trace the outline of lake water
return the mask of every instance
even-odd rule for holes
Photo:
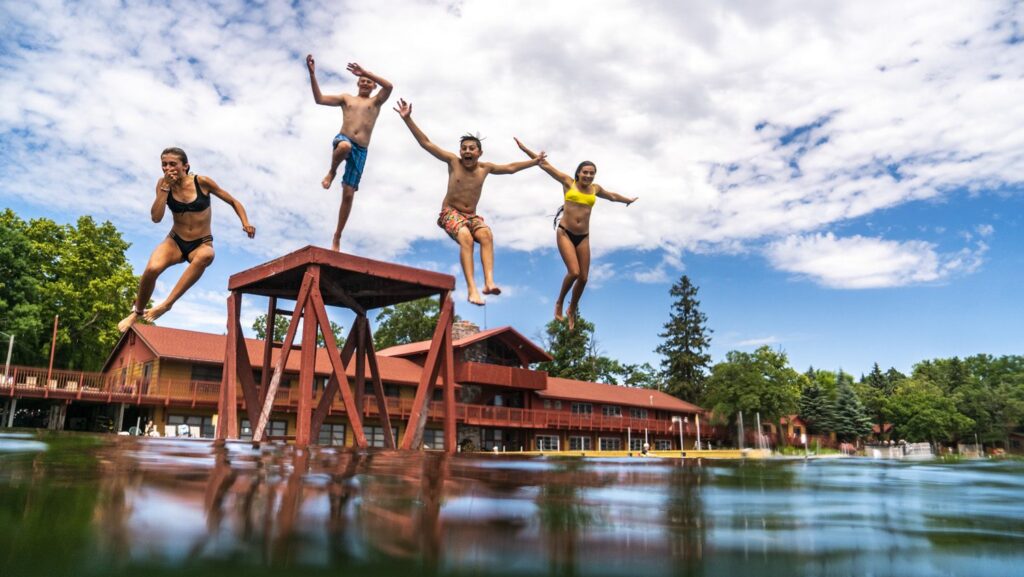
[[[210,441],[0,432],[0,576],[41,575],[258,575],[625,575],[790,576],[815,575],[1022,575],[1024,563],[1024,463],[983,461],[954,463],[844,460],[745,461],[534,458],[387,452],[358,453],[327,448],[299,451],[287,446],[213,445]]]

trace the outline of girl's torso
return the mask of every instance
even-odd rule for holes
[[[172,189],[167,198],[167,206],[171,210],[173,220],[172,231],[185,240],[191,240],[211,234],[212,211],[210,207],[210,194],[202,188],[197,175],[190,179],[186,179],[178,189]]]

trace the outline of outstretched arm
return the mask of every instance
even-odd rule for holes
[[[420,146],[436,158],[445,162],[449,162],[457,160],[457,156],[442,149],[431,141],[415,123],[411,117],[412,105],[400,98],[397,104],[399,105],[393,109],[398,112]]]
[[[385,79],[363,68],[357,63],[352,62],[347,65],[347,69],[356,76],[365,77],[375,82],[380,88],[374,100],[377,106],[381,106],[386,102],[393,90],[393,85]]]
[[[553,178],[565,186],[571,186],[572,180],[569,176],[555,169],[551,164],[544,160],[538,165]],[[515,141],[521,150],[528,155],[531,159],[535,159],[538,155],[522,143],[518,138],[514,137]]]
[[[534,156],[531,160],[505,164],[488,164],[490,168],[490,173],[498,175],[505,174],[513,174],[531,166],[541,165],[546,160],[546,153],[542,151]]]
[[[323,95],[320,90],[315,74],[315,62],[313,57],[310,53],[306,58],[307,67],[309,71],[311,87],[313,93],[314,101],[318,104],[329,106],[340,106],[342,103],[342,97],[339,95]]]
[[[611,201],[623,203],[628,206],[637,200],[639,198],[637,197],[630,198],[607,190],[599,186],[595,196]]]
[[[241,202],[236,199],[226,191],[221,188],[210,177],[200,176],[199,179],[202,186],[212,194],[232,206],[241,221],[243,230],[249,238],[253,238],[255,234],[255,228],[249,223],[246,212]]]
[[[160,178],[156,185],[156,196],[153,204],[151,208],[151,218],[154,223],[159,223],[164,217],[167,204],[167,199],[171,189],[165,178]]]

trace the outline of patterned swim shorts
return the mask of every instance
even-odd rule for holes
[[[458,240],[458,231],[464,226],[468,227],[471,233],[483,228],[489,228],[482,217],[476,214],[468,215],[450,207],[445,206],[441,211],[437,221],[437,225],[445,230],[450,237],[454,240]]]

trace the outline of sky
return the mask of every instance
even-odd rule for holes
[[[550,318],[564,269],[555,247],[552,217],[562,201],[560,185],[537,168],[487,179],[479,209],[496,236],[496,279],[505,291],[482,308],[468,305],[455,245],[435,223],[446,186],[446,167],[420,148],[391,107],[401,97],[413,103],[413,118],[433,142],[453,151],[466,131],[483,135],[484,162],[525,160],[513,141],[515,135],[565,173],[585,159],[596,163],[602,187],[640,200],[630,206],[599,200],[591,221],[592,270],[580,311],[595,324],[600,352],[624,362],[660,364],[656,349],[671,308],[670,286],[685,273],[695,285],[712,334],[711,360],[766,345],[786,351],[792,365],[866,374],[874,363],[906,372],[923,359],[979,354],[1024,354],[1022,222],[1024,203],[1024,4],[1017,2],[799,2],[768,0],[724,2],[643,1],[397,2],[72,2],[23,0],[0,3],[0,204],[24,217],[72,222],[85,213],[114,223],[131,243],[129,260],[138,274],[171,225],[149,219],[161,149],[177,145],[187,150],[193,171],[209,176],[244,203],[258,234],[248,240],[230,206],[214,200],[215,263],[159,325],[223,333],[228,276],[309,244],[329,246],[340,198],[338,183],[328,192],[320,187],[342,113],[313,103],[304,57],[313,53],[324,93],[355,92],[355,78],[345,67],[355,61],[396,86],[375,127],[362,182],[343,241],[343,252],[456,275],[456,314],[483,327],[511,326],[537,342]],[[176,266],[161,276],[154,298],[162,300],[184,268]],[[242,310],[245,327],[266,308],[265,300],[249,297]]]

